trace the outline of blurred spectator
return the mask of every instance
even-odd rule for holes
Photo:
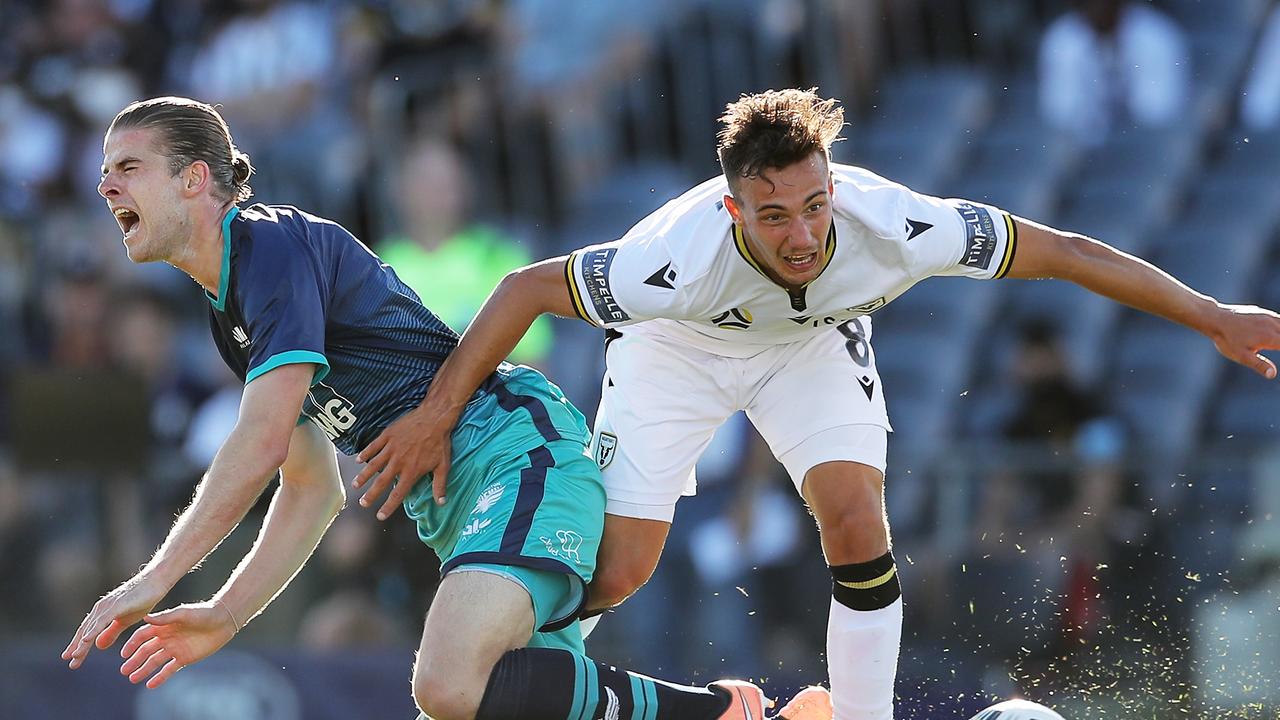
[[[973,530],[981,535],[974,544],[973,574],[965,574],[965,596],[973,598],[985,613],[976,620],[996,656],[1005,657],[1031,639],[1022,634],[1002,635],[983,622],[1000,623],[1008,618],[1028,618],[1028,634],[1040,634],[1046,657],[1072,652],[1105,623],[1105,604],[1113,591],[1097,581],[1098,569],[1111,563],[1111,543],[1124,485],[1121,470],[1125,447],[1124,429],[1094,392],[1074,386],[1056,328],[1035,318],[1022,327],[1014,358],[1015,405],[1004,423],[1004,437],[1012,444],[1003,466],[980,486]],[[1062,597],[1059,618],[1053,618],[1044,600],[1055,595]]]
[[[33,215],[37,212],[48,186],[57,180],[67,151],[67,132],[65,120],[34,102],[21,88],[10,85],[0,85],[0,151],[7,160],[0,168],[0,214],[13,217]]]
[[[106,364],[108,341],[106,329],[109,289],[99,267],[83,258],[68,260],[55,274],[52,282],[43,288],[40,306],[44,321],[38,325],[45,333],[40,354],[50,365],[61,368],[102,368]]]
[[[572,0],[514,0],[508,4],[501,24],[503,78],[508,82],[502,96],[521,114],[544,124],[550,134],[548,151],[554,165],[554,178],[570,194],[586,188],[605,173],[618,152],[617,129],[608,108],[609,91],[634,75],[652,53],[657,29],[684,8],[674,0],[624,3],[583,3]]]
[[[207,467],[207,463],[191,464],[182,451],[188,428],[197,409],[212,392],[205,382],[180,363],[177,346],[177,317],[163,296],[138,288],[127,288],[117,292],[110,305],[109,338],[110,354],[115,370],[141,380],[147,397],[151,443],[146,472],[149,489],[146,497],[151,507],[160,509],[162,517],[178,511],[189,498],[194,479]],[[144,512],[144,517],[155,517],[158,513]]]
[[[417,607],[409,608],[401,599],[409,594],[407,586],[399,593],[389,587],[404,583],[389,560],[395,557],[386,541],[381,549],[378,542],[390,535],[384,527],[364,513],[348,512],[338,515],[312,561],[313,567],[307,577],[312,585],[310,596],[322,598],[307,608],[301,619],[300,643],[307,647],[323,649],[404,645],[413,643],[415,621],[410,620],[410,611],[417,615]]]
[[[237,128],[237,140],[255,160],[254,187],[261,202],[286,197],[299,204],[342,217],[349,216],[356,175],[362,165],[364,135],[356,131],[349,103],[341,91],[344,78],[339,66],[342,21],[347,18],[332,5],[278,0],[238,0],[241,12],[228,18],[197,51],[184,78],[187,92],[210,103],[221,103],[226,120]]]
[[[1270,13],[1263,28],[1244,87],[1241,108],[1241,121],[1245,128],[1256,131],[1280,127],[1280,4],[1276,4]]]
[[[1074,8],[1051,23],[1044,33],[1039,58],[1039,88],[1041,113],[1047,122],[1087,145],[1101,144],[1114,126],[1130,122],[1140,126],[1165,126],[1179,119],[1189,97],[1190,81],[1187,41],[1181,28],[1169,17],[1145,3],[1127,0],[1073,0]]]
[[[474,187],[466,166],[450,145],[433,137],[416,140],[405,153],[394,191],[404,232],[384,239],[378,248],[379,254],[447,325],[461,333],[505,274],[532,261],[532,253],[497,228],[471,221]],[[516,348],[511,358],[514,362],[537,365],[545,359],[553,337],[549,319],[540,317]]]

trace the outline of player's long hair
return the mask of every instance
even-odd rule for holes
[[[220,199],[241,202],[252,196],[252,189],[247,182],[254,171],[248,155],[234,145],[228,125],[213,106],[189,98],[166,96],[132,103],[123,109],[112,122],[107,134],[117,130],[138,128],[158,130],[165,154],[170,158],[170,175],[175,175],[199,159],[209,166],[216,194]]]
[[[719,121],[724,125],[718,134],[717,151],[722,168],[731,185],[735,186],[739,180],[758,177],[764,170],[788,167],[820,151],[829,162],[831,145],[838,140],[840,131],[844,124],[844,111],[835,99],[822,99],[816,93],[816,87],[808,90],[793,89],[773,90],[742,96],[736,101],[728,104]]]

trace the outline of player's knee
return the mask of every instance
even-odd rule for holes
[[[415,669],[412,682],[413,697],[420,711],[434,720],[473,720],[477,713],[487,677],[478,679],[468,677],[468,673],[449,668],[440,662],[423,662],[424,658],[420,657]]]
[[[590,585],[588,596],[588,608],[593,609],[608,608],[620,604],[647,582],[652,573],[652,568],[638,564],[618,562],[598,568]]]
[[[878,493],[869,493],[858,502],[849,505],[840,512],[831,512],[818,519],[824,549],[831,564],[866,561],[881,555],[889,549],[889,530]]]

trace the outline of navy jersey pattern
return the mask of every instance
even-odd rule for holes
[[[395,272],[341,225],[288,206],[256,204],[243,209],[233,208],[223,220],[224,253],[217,296],[209,293],[212,332],[220,354],[232,371],[246,384],[274,368],[290,363],[314,363],[317,367],[302,413],[320,427],[343,453],[354,454],[401,414],[417,406],[446,356],[457,346],[458,335],[424,306],[416,294],[396,276]]]

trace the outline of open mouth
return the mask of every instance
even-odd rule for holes
[[[800,255],[792,255],[784,256],[784,260],[789,268],[793,270],[801,271],[809,269],[816,263],[818,254],[817,252]]]
[[[118,208],[114,211],[114,215],[124,234],[127,238],[137,228],[140,222],[140,218],[136,212],[125,208]]]

